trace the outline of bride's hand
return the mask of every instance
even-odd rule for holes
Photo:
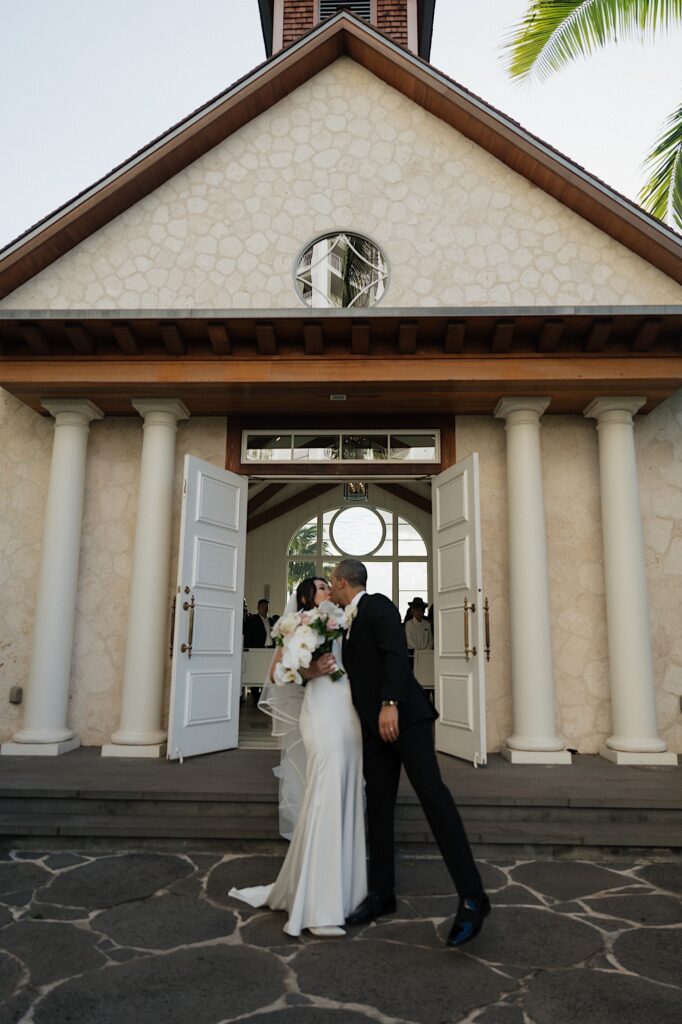
[[[333,654],[325,654],[309,665],[308,669],[302,670],[302,674],[308,679],[314,678],[330,674],[337,669],[337,665]]]

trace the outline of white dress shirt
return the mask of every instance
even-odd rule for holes
[[[433,648],[433,642],[431,625],[427,620],[423,619],[419,622],[416,618],[412,618],[405,623],[405,630],[407,645],[410,650],[429,650]]]

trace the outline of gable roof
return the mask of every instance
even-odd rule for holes
[[[0,251],[0,298],[7,295],[106,224],[339,58],[345,55],[479,145],[521,175],[678,282],[682,283],[682,238],[671,229],[532,134],[511,119],[359,19],[345,11],[317,27],[218,95]]]

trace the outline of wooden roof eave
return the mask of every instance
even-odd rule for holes
[[[321,25],[176,126],[95,185],[9,245],[0,261],[0,299],[8,294],[101,227],[343,55],[347,55],[395,89],[459,131],[540,188],[678,282],[682,283],[682,239],[666,226],[490,106],[366,24],[343,12]]]

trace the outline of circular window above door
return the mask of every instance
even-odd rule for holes
[[[335,232],[317,238],[306,247],[298,259],[294,274],[297,293],[303,303],[313,308],[357,308],[373,306],[380,301],[386,289],[388,280],[388,263],[381,249],[367,237],[349,232]]]

